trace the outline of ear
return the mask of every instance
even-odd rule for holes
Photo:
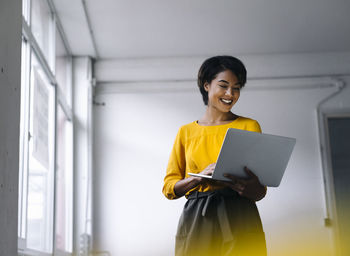
[[[204,86],[205,91],[208,92],[210,87],[210,84],[209,83],[205,83]]]

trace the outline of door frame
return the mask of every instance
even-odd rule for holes
[[[320,145],[321,157],[323,176],[325,199],[326,210],[324,221],[324,226],[331,228],[332,234],[332,242],[334,255],[339,256],[341,255],[340,246],[339,223],[337,215],[336,197],[335,195],[334,178],[332,164],[330,141],[328,120],[331,118],[350,118],[350,109],[345,109],[341,110],[337,109],[338,110],[324,110],[320,113],[318,117],[319,125]]]

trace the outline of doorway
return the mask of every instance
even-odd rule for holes
[[[326,118],[327,124],[330,157],[331,163],[334,187],[335,212],[337,220],[336,222],[338,255],[342,256],[345,255],[350,255],[350,201],[350,115],[346,116],[330,116]]]

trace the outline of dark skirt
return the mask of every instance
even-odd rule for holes
[[[265,238],[259,214],[255,202],[246,198],[240,196],[234,191],[230,189],[225,189],[207,192],[195,192],[188,196],[188,200],[185,205],[179,221],[176,239],[175,256],[194,256],[205,255],[226,256],[230,255],[245,256],[266,256],[266,245]]]

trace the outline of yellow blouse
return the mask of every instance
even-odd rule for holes
[[[188,172],[198,173],[205,169],[210,164],[216,162],[226,133],[228,128],[232,128],[262,133],[259,123],[252,119],[244,117],[239,117],[228,124],[212,126],[201,126],[195,121],[181,127],[178,132],[173,147],[169,160],[163,187],[163,194],[169,199],[176,199],[177,197],[174,191],[174,187],[177,182],[185,178],[189,177]],[[195,190],[202,192],[214,190],[222,187],[208,181],[200,184],[187,193],[187,195]]]

